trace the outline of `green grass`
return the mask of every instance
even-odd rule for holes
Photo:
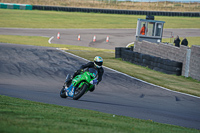
[[[193,45],[200,45],[200,37],[186,37],[186,38],[188,41],[188,46],[191,47]],[[170,42],[170,38],[164,38],[163,37],[162,42]],[[181,42],[183,39],[183,37],[180,37]],[[180,42],[180,44],[181,44],[181,43]]]
[[[165,87],[169,89],[190,94],[197,96],[200,96],[200,90],[199,85],[200,87],[200,82],[196,80],[194,80],[190,78],[186,78],[182,76],[178,76],[165,74],[160,72],[154,71],[145,67],[143,67],[126,62],[119,59],[115,59],[115,57],[114,50],[101,49],[97,48],[87,47],[83,47],[79,46],[79,47],[73,45],[53,44],[49,44],[48,41],[49,38],[45,37],[24,36],[22,36],[0,35],[0,42],[8,43],[12,43],[28,45],[44,46],[51,47],[68,48],[67,52],[69,52],[77,55],[92,61],[95,56],[97,55],[101,56],[104,60],[104,65],[137,78],[141,79],[154,84]]]
[[[123,15],[111,14],[89,13],[67,12],[45,11],[36,11],[38,10],[29,11],[4,9],[0,9],[0,14],[1,18],[0,23],[0,27],[7,27],[28,28],[136,28],[137,23],[137,19],[140,18],[145,19],[146,15]],[[156,16],[155,19],[158,20],[166,21],[164,28],[200,28],[200,27],[199,23],[200,19],[199,17],[172,17]]]
[[[0,96],[0,132],[13,132],[13,131],[22,133],[41,132],[117,132],[135,132],[146,133],[150,132],[157,133],[195,133],[200,132],[199,130],[185,128],[171,125],[161,124],[148,120],[147,121],[120,116],[113,117],[113,115],[88,110],[78,109],[60,106],[39,103],[13,98],[2,96]],[[123,15],[84,13],[55,12],[53,11],[26,11],[16,10],[0,9],[0,14],[1,18],[0,23],[0,27],[32,28],[136,28],[137,18],[145,18],[145,16],[129,15]],[[67,48],[67,52],[69,52],[90,60],[93,60],[94,56],[99,55],[104,58],[104,65],[143,80],[174,90],[187,93],[198,96],[200,96],[200,82],[190,78],[180,77],[173,75],[169,75],[154,71],[144,67],[139,66],[126,62],[114,58],[114,50],[110,50],[87,47],[79,47],[70,45],[54,44],[48,44],[48,38],[44,37],[26,36],[20,36],[0,35],[0,42],[7,43],[52,47]],[[200,18],[174,17],[156,17],[156,19],[166,21],[165,28],[200,28],[199,22]]]
[[[151,120],[141,120],[127,117],[123,116],[117,116],[113,117],[113,114],[108,114],[89,110],[79,109],[68,107],[34,102],[0,95],[0,133],[6,132],[27,133],[43,132],[44,133],[67,132],[71,133],[82,132],[103,133],[101,132],[112,133],[112,132],[119,133],[133,132],[138,133],[138,132],[143,133],[184,133],[199,133],[200,130],[193,129],[176,126],[172,125],[156,123]]]

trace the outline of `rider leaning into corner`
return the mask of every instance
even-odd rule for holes
[[[77,70],[74,74],[71,80],[78,75],[83,71],[83,69],[89,68],[93,68],[97,70],[98,71],[97,78],[96,78],[90,82],[90,83],[94,85],[98,85],[101,80],[102,80],[102,75],[103,77],[104,70],[102,66],[103,62],[103,60],[100,56],[96,56],[94,59],[94,62],[89,62],[86,64],[81,66],[80,69]],[[95,88],[95,86],[89,91],[92,92],[93,92]],[[70,81],[65,81],[68,82]]]

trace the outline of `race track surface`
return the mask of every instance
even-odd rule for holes
[[[89,92],[80,99],[76,101],[68,98],[66,99],[60,98],[59,93],[67,74],[71,74],[83,64],[87,62],[86,61],[55,49],[51,48],[31,46],[27,46],[14,44],[4,44],[0,43],[0,95],[4,95],[40,102],[65,106],[88,109],[113,114],[126,116],[148,120],[149,119],[157,122],[170,124],[193,128],[200,129],[200,98],[190,96],[166,90],[160,88],[126,76],[106,68],[105,71],[102,82],[97,86],[94,92]]]
[[[123,47],[128,46],[126,45],[135,41],[135,39],[136,29],[39,29],[19,28],[0,28],[0,34],[3,35],[12,35],[33,36],[41,36],[50,37],[48,38],[54,37],[51,41],[51,43],[62,44],[75,45],[82,46],[99,48],[110,49],[115,49],[115,47]],[[172,31],[175,38],[178,34],[181,37],[187,36],[185,37],[196,36],[200,36],[200,30],[198,29],[164,29],[163,36],[163,38],[170,38]],[[60,35],[60,39],[57,39],[57,35],[59,31]],[[81,41],[78,41],[78,37],[79,33],[81,37]],[[93,42],[93,38],[95,34],[96,38],[96,42]],[[108,35],[109,37],[109,42],[106,42],[106,39]]]

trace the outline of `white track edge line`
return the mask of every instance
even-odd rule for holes
[[[138,79],[129,75],[118,71],[108,67],[104,66],[103,67],[115,72],[123,75],[128,77],[139,81],[153,86],[160,88],[164,90],[165,90],[176,93],[188,96],[200,99],[200,97],[185,93],[172,90],[168,89],[164,87],[153,84],[140,79]],[[86,59],[79,56],[73,54],[60,49],[61,48],[55,48],[60,51],[68,54],[76,57],[84,60],[89,62],[90,61]]]
[[[53,35],[48,41],[49,44],[51,44],[51,40],[55,37]]]
[[[132,44],[134,44],[134,42],[129,43],[126,47],[127,48]]]

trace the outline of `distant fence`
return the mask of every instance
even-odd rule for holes
[[[33,5],[33,10],[49,10],[58,11],[75,12],[84,12],[91,13],[89,12],[100,13],[116,14],[120,14],[137,15],[145,15],[162,16],[179,16],[196,17],[200,17],[200,12],[172,12],[156,11],[148,11],[126,10],[110,9],[105,9],[89,8],[83,8],[71,7],[67,7],[51,6],[35,5]]]
[[[7,9],[15,9],[28,10],[32,10],[32,5],[22,4],[6,3],[0,3],[0,8]]]

